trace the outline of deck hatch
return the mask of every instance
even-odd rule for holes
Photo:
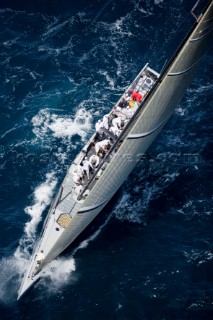
[[[69,214],[65,213],[62,213],[57,220],[57,222],[61,227],[66,228],[67,228],[70,223],[72,220],[72,219]]]

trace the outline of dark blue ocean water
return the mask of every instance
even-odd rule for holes
[[[23,299],[17,302],[17,292],[33,246],[38,236],[49,205],[71,162],[93,132],[95,122],[111,109],[113,105],[147,61],[159,72],[193,22],[189,12],[195,0],[131,0],[67,1],[63,0],[11,1],[0,1],[0,220],[1,224],[0,241],[0,319],[93,319],[146,320],[157,319],[213,319],[213,268],[212,169],[211,165],[212,135],[212,89],[211,85],[212,65],[212,46],[204,58],[198,74],[171,118],[140,163],[108,205],[84,233],[47,269],[46,274]]]

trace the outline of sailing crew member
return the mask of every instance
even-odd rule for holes
[[[119,117],[123,120],[127,119],[126,118],[126,115],[124,111],[125,109],[120,108],[122,107],[116,106],[115,106],[112,112],[112,115],[118,117]]]
[[[122,129],[122,118],[118,116],[119,117],[114,118],[112,121],[112,125],[113,127],[117,127],[118,129]]]
[[[128,105],[124,110],[123,108],[123,113],[125,114],[127,119],[129,119],[133,116],[133,112]]]
[[[77,197],[83,190],[83,186],[81,185],[79,185],[75,187],[74,190],[74,191]]]
[[[140,93],[135,91],[132,89],[131,90],[132,94],[131,95],[133,100],[140,102],[141,101],[143,97]]]
[[[82,180],[82,178],[76,173],[78,172],[74,172],[73,175],[73,179],[74,183],[78,185],[81,184]]]
[[[109,114],[107,114],[103,116],[103,126],[105,129],[109,129]]]
[[[100,130],[103,126],[103,122],[99,119],[97,123],[95,125],[96,132],[99,132]]]
[[[131,94],[127,92],[126,94],[125,92],[124,98],[126,102],[129,102],[131,98],[130,95]]]
[[[115,136],[119,136],[122,130],[121,130],[116,126],[112,126],[111,125],[110,130]]]
[[[97,120],[99,121],[95,124],[96,133],[101,137],[103,136],[103,128],[102,130],[103,126],[103,122],[101,120]]]
[[[93,168],[97,168],[99,164],[99,157],[95,155],[92,155],[89,160],[89,161],[93,167]]]
[[[76,167],[74,172],[73,173],[73,179],[74,183],[78,185],[81,184],[84,172],[84,169],[83,168],[79,163]]]
[[[92,169],[94,169],[91,163],[89,162],[87,157],[85,157],[85,160],[83,162],[83,169],[87,176],[87,177],[89,181],[89,177],[90,169],[94,170]]]
[[[103,140],[99,142],[98,141],[95,145],[95,150],[97,156],[98,154],[101,150],[105,152],[108,151],[108,147],[110,143],[110,140],[106,139],[104,140]]]

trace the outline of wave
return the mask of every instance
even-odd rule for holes
[[[33,246],[35,245],[36,231],[38,224],[41,220],[42,214],[43,212],[50,203],[57,180],[55,177],[54,172],[46,173],[46,178],[45,182],[41,183],[35,190],[33,194],[34,204],[25,208],[25,212],[31,217],[30,221],[26,222],[24,230],[24,234],[20,240],[19,245],[13,255],[5,258],[2,258],[0,262],[0,300],[4,303],[9,304],[14,302],[17,298],[17,292],[20,285],[22,275],[24,274],[28,265]]]
[[[14,304],[17,298],[17,292],[21,282],[22,277],[28,267],[32,249],[35,245],[36,237],[36,229],[41,219],[42,213],[50,203],[57,181],[53,172],[46,174],[46,180],[36,188],[33,194],[34,200],[34,204],[25,208],[25,212],[31,217],[31,220],[25,224],[24,233],[23,237],[20,239],[18,247],[13,255],[9,257],[1,259],[0,264],[0,301],[5,304]],[[38,299],[43,299],[43,295],[57,293],[61,288],[70,283],[70,280],[76,281],[76,277],[73,273],[76,269],[74,256],[79,250],[84,249],[88,246],[90,242],[95,240],[107,224],[111,217],[110,214],[107,219],[99,229],[87,239],[81,242],[77,248],[72,253],[70,257],[60,257],[54,260],[41,271],[39,284],[34,285],[38,288],[40,285],[44,293],[39,294]]]
[[[17,42],[20,38],[20,36],[14,38],[3,42],[3,45],[8,49]]]
[[[177,210],[178,214],[179,214],[183,215],[186,220],[192,221],[198,217],[200,221],[205,221],[209,219],[212,215],[211,205],[207,205],[209,204],[207,203],[211,203],[211,197],[206,195],[204,199],[201,189],[202,191],[202,186],[198,186],[196,192],[197,190],[197,195],[196,195],[190,199],[187,199],[183,204],[180,209]],[[198,166],[194,166],[196,170],[198,170]],[[204,203],[207,204],[205,207]]]
[[[142,13],[143,17],[147,17],[153,15],[152,8],[148,7],[150,8],[146,9],[140,5],[140,2],[139,4],[138,1],[134,2],[134,6],[135,10],[139,11],[141,16]],[[143,4],[144,6],[144,3]]]
[[[51,172],[46,174],[46,178],[45,182],[41,183],[34,191],[33,195],[34,201],[33,199],[34,204],[25,208],[25,213],[29,215],[31,219],[30,221],[26,222],[24,230],[24,235],[21,239],[18,247],[14,255],[18,258],[21,257],[25,259],[29,259],[32,248],[35,243],[36,231],[38,224],[41,220],[43,211],[45,210],[50,203],[52,198],[53,192],[57,183],[57,179],[55,177],[55,172]]]
[[[155,5],[159,5],[163,3],[165,1],[163,0],[154,0]]]
[[[202,85],[198,84],[196,87],[194,84],[194,86],[187,89],[187,92],[191,95],[195,94],[194,95],[194,98],[197,99],[197,94],[201,94],[206,95],[206,93],[210,93],[212,89],[212,85],[210,82],[209,84],[207,83],[206,85]]]
[[[187,261],[187,263],[194,265],[195,265],[198,267],[203,264],[213,260],[213,254],[212,250],[205,250],[197,249],[193,249],[189,251],[184,251],[184,255]]]
[[[1,7],[0,12],[1,13],[8,12],[12,12],[13,10],[9,8],[6,8],[2,9]]]
[[[137,224],[145,223],[145,219],[147,207],[153,195],[153,192],[157,190],[155,186],[153,186],[145,189],[141,198],[137,199],[137,200],[133,198],[133,196],[129,193],[124,192],[122,197],[118,204],[114,210],[113,213],[116,218],[117,219],[121,221],[127,221],[133,223],[139,223]]]
[[[94,241],[100,234],[105,226],[107,225],[113,214],[110,214],[102,225],[90,236],[86,239],[81,242],[73,251],[71,255],[67,257],[60,257],[54,260],[41,271],[40,276],[41,278],[39,282],[36,287],[42,286],[43,293],[39,295],[38,299],[41,300],[43,299],[43,294],[46,298],[46,294],[53,294],[58,293],[61,288],[69,284],[73,284],[77,279],[77,275],[75,273],[76,269],[76,265],[74,257],[76,253],[80,250],[87,248],[90,242]]]
[[[76,266],[74,258],[71,256],[72,257],[64,258],[60,257],[60,258],[54,260],[43,269],[40,274],[40,278],[39,282],[35,285],[36,288],[40,287],[41,289],[38,299],[41,300],[43,299],[43,296],[47,297],[47,294],[50,295],[58,293],[60,289],[68,284],[70,284],[71,280],[75,280],[76,279],[73,273],[76,271]]]
[[[141,173],[139,170],[132,173],[133,179],[127,180],[122,188],[123,193],[117,205],[113,211],[113,215],[120,221],[127,221],[133,223],[146,224],[146,220],[149,207],[151,201],[158,198],[164,192],[165,188],[173,182],[179,176],[179,172],[173,169],[172,172],[163,173],[159,171],[165,167],[156,165],[157,166],[151,166],[146,173],[141,167]],[[149,181],[151,176],[157,175],[155,181]],[[140,180],[143,175],[143,182]]]
[[[5,138],[6,136],[12,132],[17,130],[17,129],[21,127],[22,126],[16,126],[14,127],[13,127],[10,129],[6,131],[1,135],[1,139]]]
[[[31,217],[30,221],[26,223],[25,228],[25,233],[27,237],[29,243],[29,239],[34,239],[36,228],[38,224],[41,220],[41,215],[44,210],[50,203],[51,198],[53,193],[53,191],[57,183],[57,181],[55,177],[54,178],[54,173],[49,173],[47,174],[46,175],[46,181],[36,188],[34,192],[34,200],[35,204],[26,208],[25,209],[25,213],[26,213]]]
[[[54,17],[54,21],[50,24],[47,25],[46,29],[47,29],[43,35],[44,38],[54,35],[61,31],[61,30],[69,21],[70,20],[63,21],[65,22],[58,23],[59,21],[59,19]]]
[[[0,299],[2,303],[13,304],[17,297],[17,292],[21,282],[21,278],[28,266],[31,253],[36,241],[37,227],[42,218],[42,214],[50,203],[57,180],[55,176],[55,172],[46,173],[46,178],[44,182],[39,185],[33,192],[33,204],[26,207],[24,211],[30,217],[30,221],[27,221],[24,228],[24,233],[19,242],[19,245],[12,256],[2,258],[0,262],[0,269],[1,273],[0,280],[1,281],[0,288]],[[61,117],[55,114],[51,114],[48,109],[42,109],[37,115],[32,118],[33,131],[37,139],[41,139],[45,143],[49,135],[49,141],[53,138],[70,138],[75,135],[79,135],[81,140],[85,140],[87,133],[91,127],[91,113],[80,107],[72,118],[66,117]],[[45,273],[41,275],[42,279],[52,279],[51,283],[50,290],[54,291],[54,288],[66,284],[70,274],[76,269],[73,257],[66,259],[61,258],[56,261],[53,261],[47,269],[45,267]],[[58,150],[58,157],[62,158],[66,156],[59,147]]]
[[[122,38],[124,37],[126,37],[124,38],[133,36],[133,33],[129,30],[128,25],[128,21],[131,21],[132,13],[127,13],[125,16],[118,19],[113,23],[110,26],[111,33],[112,35],[114,34],[118,35]]]
[[[33,132],[38,139],[45,140],[47,136],[47,133],[51,133],[54,137],[61,138],[63,137],[70,138],[75,135],[79,135],[84,142],[88,132],[91,128],[91,121],[92,117],[89,111],[81,108],[76,111],[74,118],[66,117],[61,117],[55,114],[50,114],[49,109],[44,109],[40,110],[38,114],[32,118]]]
[[[93,241],[98,237],[102,230],[108,223],[112,216],[112,214],[110,214],[105,221],[99,228],[98,230],[93,233],[95,234],[93,234],[85,240],[81,242],[79,246],[73,251],[72,255],[74,256],[76,253],[77,252],[81,249],[85,249],[89,244],[89,243]]]
[[[109,75],[107,71],[104,71],[100,70],[99,73],[104,76],[110,87],[109,88],[113,90],[116,90],[115,86],[115,82]]]
[[[1,303],[8,305],[13,305],[17,298],[17,294],[20,283],[20,278],[26,268],[27,263],[25,259],[21,257],[18,258],[13,255],[9,257],[5,257],[0,260],[0,299]]]
[[[177,107],[179,108],[176,108],[174,112],[178,115],[180,116],[184,116],[187,115],[188,111],[187,113],[187,109],[181,107]]]
[[[116,207],[113,212],[113,213],[116,218],[117,219],[121,221],[127,221],[133,223],[137,223],[142,224],[140,223],[145,223],[145,216],[147,207],[146,206],[149,202],[151,198],[154,187],[152,188],[146,189],[146,190],[141,198],[137,199],[137,200],[132,197],[131,193],[128,193],[124,192],[121,199]]]

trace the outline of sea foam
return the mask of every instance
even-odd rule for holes
[[[55,188],[57,181],[53,173],[49,173],[47,174],[46,175],[46,181],[36,188],[34,192],[34,204],[25,208],[25,212],[31,217],[30,221],[26,223],[25,228],[24,230],[27,237],[28,238],[34,237],[37,225],[41,221],[41,217],[42,213],[46,207],[50,204],[50,202],[54,188]]]
[[[60,138],[65,137],[70,138],[75,135],[79,135],[83,141],[86,137],[87,133],[91,127],[91,119],[92,117],[90,113],[83,108],[79,108],[73,118],[69,117],[65,117],[59,116],[55,114],[50,114],[49,109],[44,109],[40,110],[38,114],[32,118],[33,129],[33,133],[35,134],[37,138],[41,139],[45,139],[48,132],[49,132],[55,137]]]
[[[76,271],[76,263],[74,257],[79,250],[87,248],[90,242],[94,241],[100,234],[105,226],[107,225],[112,215],[109,215],[102,225],[90,236],[86,239],[81,242],[74,250],[70,256],[66,257],[60,257],[54,260],[42,270],[40,275],[41,279],[37,286],[42,285],[46,297],[46,293],[51,294],[59,293],[58,292],[61,288],[69,284],[71,280],[73,284],[77,280],[77,276],[73,273]],[[39,299],[43,297],[42,294]]]
[[[36,230],[37,226],[41,219],[43,210],[49,205],[53,194],[53,191],[56,185],[57,181],[53,172],[51,172],[46,174],[46,180],[39,185],[35,190],[33,194],[33,205],[26,207],[24,211],[31,217],[30,221],[26,222],[23,235],[19,242],[19,244],[13,255],[8,257],[2,258],[0,261],[0,300],[4,303],[11,303],[16,300],[17,296],[17,291],[20,285],[22,275],[23,275],[29,263],[30,255],[33,247],[35,243],[36,234]]]

